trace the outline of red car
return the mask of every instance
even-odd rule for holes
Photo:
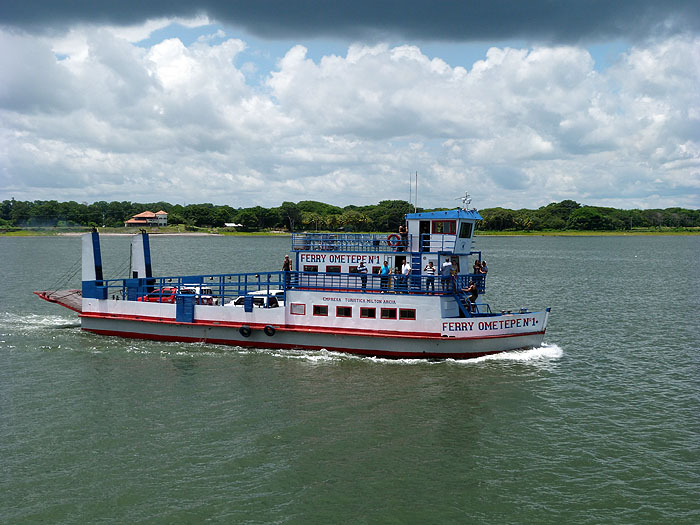
[[[176,301],[177,288],[171,287],[165,287],[160,289],[156,289],[149,293],[148,295],[140,297],[136,300],[143,302],[154,302],[171,303],[175,303]]]

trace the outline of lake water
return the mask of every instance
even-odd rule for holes
[[[75,313],[37,298],[30,292],[55,287],[79,287],[80,238],[0,238],[0,258],[6,278],[0,292],[0,523],[197,522],[266,523],[700,523],[700,298],[700,237],[619,237],[487,237],[477,241],[490,268],[486,300],[496,309],[553,307],[543,347],[468,361],[389,361],[325,353],[272,351],[108,338],[81,332]],[[156,275],[278,270],[289,247],[289,238],[193,237],[151,237]],[[102,237],[105,277],[122,277],[128,267],[128,237]]]

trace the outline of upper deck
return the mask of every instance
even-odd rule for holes
[[[468,254],[471,250],[475,223],[482,218],[476,210],[455,209],[446,211],[415,213],[406,215],[407,232],[403,234],[396,233],[388,234],[320,233],[296,233],[292,235],[292,250],[296,252],[328,252],[389,254],[395,252]]]

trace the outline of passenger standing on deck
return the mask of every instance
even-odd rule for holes
[[[292,263],[290,258],[289,255],[285,255],[285,257],[283,263],[282,269],[285,273],[285,286],[289,288],[290,282],[290,273],[288,273],[292,271]]]
[[[437,269],[434,265],[432,261],[429,261],[428,265],[424,268],[423,272],[427,275],[426,282],[426,289],[429,290],[435,291],[434,286],[434,282]]]
[[[441,274],[441,278],[443,291],[447,291],[449,289],[452,276],[451,274],[453,268],[451,260],[448,258],[442,263]]]
[[[488,268],[485,261],[482,261],[481,264],[480,273],[485,275],[486,274],[488,273]]]
[[[368,269],[365,265],[364,262],[360,262],[360,263],[357,269],[357,273],[359,273],[361,278],[362,288],[363,289],[365,289],[367,284],[367,279]]]
[[[402,266],[401,272],[403,277],[402,280],[403,280],[402,287],[407,290],[410,275],[412,269],[409,261],[405,260]]]
[[[478,297],[478,290],[474,282],[470,282],[469,287],[461,289],[463,292],[469,294],[469,308],[470,312],[476,311],[476,306],[475,304]]]
[[[474,264],[473,267],[473,273],[478,275],[479,274],[481,273],[481,265],[479,260],[477,259]]]
[[[380,284],[382,291],[388,290],[388,285],[390,277],[391,271],[388,265],[388,261],[385,260],[380,270]]]
[[[397,251],[406,251],[408,242],[408,231],[405,225],[401,224],[399,227],[400,242],[399,247]]]

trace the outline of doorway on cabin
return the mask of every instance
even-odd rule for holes
[[[419,224],[420,242],[420,252],[430,252],[430,244],[431,222],[428,220],[421,220]]]
[[[395,274],[401,274],[401,271],[402,267],[406,260],[406,256],[402,255],[396,255],[394,258],[394,270],[393,270]]]

